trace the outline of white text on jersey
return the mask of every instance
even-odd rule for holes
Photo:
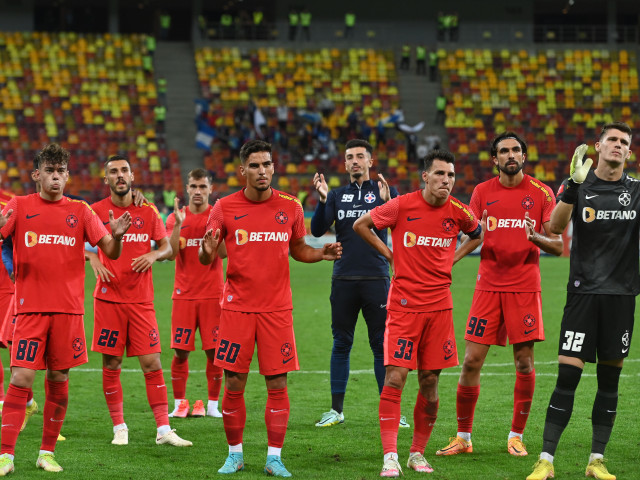
[[[589,223],[595,220],[634,220],[636,217],[636,210],[630,210],[625,211],[615,210],[596,210],[590,207],[584,207],[582,213],[582,218],[585,223]]]
[[[499,219],[490,215],[487,219],[487,230],[490,231],[496,230],[498,228],[525,228],[526,222],[524,218],[516,219]],[[536,220],[533,220],[534,229],[536,225]]]

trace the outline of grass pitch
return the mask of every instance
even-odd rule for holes
[[[291,261],[296,336],[302,370],[289,376],[291,414],[282,460],[296,479],[375,479],[383,464],[377,417],[378,398],[364,321],[359,322],[351,362],[351,373],[345,404],[345,424],[319,430],[313,425],[330,406],[329,365],[331,342],[329,296],[331,263],[304,265]],[[180,435],[194,442],[192,449],[155,446],[155,424],[145,396],[144,380],[136,358],[124,360],[122,378],[126,419],[130,432],[130,445],[123,447],[111,445],[112,428],[102,391],[100,354],[90,353],[90,363],[71,372],[69,408],[63,430],[67,440],[58,444],[56,456],[65,470],[60,476],[69,479],[177,479],[222,478],[217,472],[228,452],[221,419],[205,418],[172,419],[171,423]],[[555,384],[558,332],[566,294],[568,259],[543,257],[541,264],[543,283],[543,306],[547,340],[536,345],[537,388],[524,439],[531,455],[518,459],[506,453],[506,440],[512,416],[512,395],[515,376],[511,348],[491,347],[483,370],[481,393],[476,412],[473,435],[474,453],[451,457],[435,457],[435,451],[444,446],[456,431],[455,396],[460,367],[443,371],[441,378],[439,418],[424,454],[436,470],[427,478],[440,480],[473,479],[523,479],[529,474],[542,446],[542,432],[548,399]],[[617,421],[606,453],[609,469],[620,478],[637,479],[640,462],[637,413],[640,366],[637,355],[638,341],[634,341],[622,374]],[[561,439],[555,462],[557,479],[583,478],[591,443],[591,408],[596,391],[595,366],[588,364],[577,392],[572,420]],[[245,470],[235,476],[245,479],[264,478],[263,468],[266,455],[266,430],[264,424],[265,387],[262,376],[252,373],[246,389],[247,423],[244,438]],[[479,257],[467,257],[455,267],[452,290],[460,362],[464,351],[464,325],[472,297]],[[157,311],[163,348],[162,361],[172,407],[169,336],[173,263],[154,265]],[[42,415],[35,415],[17,441],[15,478],[42,478],[52,476],[35,468],[42,427]],[[197,399],[206,400],[205,355],[199,349],[191,355],[187,395],[192,404]],[[417,393],[417,378],[411,373],[403,394],[402,410],[411,424],[413,407]],[[93,274],[87,269],[86,326],[88,345],[91,339]],[[413,429],[400,429],[398,445],[401,464],[405,465]],[[39,374],[34,385],[35,397],[42,409],[44,402],[43,375]],[[426,476],[405,469],[406,478]],[[6,349],[1,354],[5,369],[9,364]]]

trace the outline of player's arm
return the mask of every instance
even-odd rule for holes
[[[5,268],[8,274],[12,281],[14,281],[13,262],[13,249],[12,236],[8,236],[2,243],[2,260]]]
[[[217,249],[217,256],[221,259],[223,259],[227,257],[227,254],[226,245],[224,241],[221,241],[218,246]]]
[[[290,253],[295,260],[305,263],[314,263],[323,260],[327,260],[331,261],[341,258],[342,250],[341,242],[337,242],[324,244],[322,248],[314,248],[306,244],[304,237],[300,237],[292,240],[289,245]]]
[[[97,280],[99,278],[103,282],[110,282],[110,277],[115,277],[115,275],[106,268],[101,262],[97,254],[88,250],[85,250],[85,259],[89,262],[92,269]]]
[[[214,234],[212,229],[208,229],[204,236],[198,251],[198,257],[201,264],[208,265],[212,263],[215,258],[220,242],[220,231],[218,228]],[[224,252],[226,257],[226,246]]]
[[[121,255],[123,246],[123,237],[131,224],[131,216],[129,212],[126,212],[117,219],[114,218],[113,211],[109,210],[109,223],[111,228],[112,234],[108,234],[100,239],[96,245],[106,254],[104,255],[113,260],[117,259]]]
[[[179,201],[176,196],[174,203],[174,222],[172,230],[169,239],[169,241],[172,251],[171,255],[166,260],[173,261],[178,256],[180,249],[180,230],[185,217],[185,207],[179,210]]]
[[[533,220],[529,218],[528,212],[526,212],[525,216],[527,239],[533,243],[538,247],[545,252],[559,257],[563,251],[563,241],[561,235],[552,233],[550,226],[550,221],[543,223],[544,235],[535,231]]]
[[[0,228],[4,227],[7,223],[9,219],[13,212],[13,208],[6,211],[7,212],[0,213]],[[0,232],[0,240],[4,239],[4,237]]]
[[[311,234],[315,237],[320,237],[325,234],[334,221],[333,216],[333,202],[328,201],[329,199],[328,187],[323,174],[316,173],[314,176],[313,181],[314,186],[319,196],[319,201],[310,223]]]
[[[484,233],[486,230],[487,211],[484,209],[482,218],[478,225],[478,228],[472,232],[468,232],[462,236],[460,245],[456,250],[453,263],[454,265],[461,259],[472,252],[482,244],[484,237]]]
[[[583,162],[582,159],[586,153],[588,148],[587,144],[583,144],[577,147],[572,158],[570,169],[570,178],[563,183],[561,191],[558,197],[558,201],[556,206],[552,212],[550,220],[550,231],[554,234],[562,234],[570,221],[573,210],[573,206],[577,202],[580,185],[584,182],[588,174],[593,161],[588,158]]]
[[[354,231],[368,244],[382,255],[383,255],[391,266],[393,263],[393,256],[391,251],[385,243],[375,234],[373,230],[375,226],[369,211],[364,215],[363,215],[357,219],[353,226]]]

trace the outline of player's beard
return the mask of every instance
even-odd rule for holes
[[[507,175],[512,176],[517,175],[523,168],[524,162],[523,162],[519,164],[516,162],[515,169],[513,165],[498,166],[499,170]]]
[[[128,184],[126,190],[122,191],[118,191],[117,189],[117,185],[113,187],[111,187],[111,191],[115,194],[121,197],[123,197],[127,195],[131,190],[131,186],[132,185]]]
[[[358,171],[351,174],[351,175],[354,179],[358,179],[362,177],[364,172]]]

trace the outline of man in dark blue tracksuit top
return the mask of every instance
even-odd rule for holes
[[[313,180],[320,197],[320,201],[311,221],[311,232],[316,238],[324,235],[335,221],[336,238],[343,246],[342,258],[334,262],[331,295],[333,345],[330,368],[332,407],[329,412],[325,412],[316,426],[326,427],[344,422],[343,405],[349,373],[349,361],[357,319],[361,309],[368,328],[369,343],[374,357],[374,370],[380,393],[384,382],[383,344],[386,315],[386,305],[389,286],[389,266],[386,259],[364,242],[352,229],[355,220],[377,206],[398,195],[397,189],[389,186],[381,174],[377,183],[369,179],[369,170],[372,165],[372,146],[364,140],[349,140],[345,147],[345,167],[350,176],[350,184],[328,192],[328,188],[323,175],[316,173]],[[383,242],[387,242],[387,230],[376,232]]]

